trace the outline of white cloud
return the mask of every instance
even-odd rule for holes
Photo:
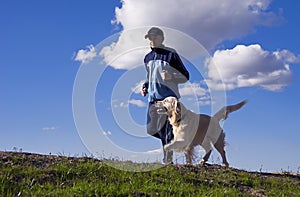
[[[54,131],[58,129],[58,127],[52,126],[48,127],[43,127],[42,130],[45,131]]]
[[[145,3],[144,1],[136,0],[123,0],[121,8],[115,8],[115,18],[114,22],[122,25],[125,30],[142,26],[166,26],[186,33],[197,39],[202,44],[209,49],[224,40],[240,37],[254,31],[254,26],[259,25],[269,25],[280,19],[274,13],[267,11],[271,0],[242,0],[244,1],[228,0],[225,1],[213,0],[208,1],[204,0],[193,1],[195,0],[177,0],[176,2],[172,2],[165,0],[152,0]]]
[[[208,91],[208,90],[202,87],[201,87],[199,83],[186,83],[181,86],[180,85],[179,91],[181,96],[196,96],[203,97],[207,95]]]
[[[76,55],[75,60],[75,61],[79,61],[83,63],[84,64],[88,63],[96,57],[96,51],[94,46],[92,45],[87,46],[88,49],[84,50],[84,49],[79,50]]]
[[[119,104],[115,104],[113,105],[115,109],[116,108],[120,107],[123,108],[128,108],[129,106],[129,104],[134,105],[138,107],[146,107],[146,103],[144,101],[135,99],[131,99],[131,100],[126,101],[128,102],[120,102]]]
[[[210,106],[215,102],[213,102],[209,99],[207,100],[199,100],[197,101],[197,105],[202,106]]]
[[[160,148],[158,149],[150,150],[145,153],[149,154],[157,154],[162,153],[162,148]]]
[[[146,103],[141,100],[131,99],[133,100],[129,100],[128,103],[134,105],[138,107],[146,107]]]
[[[142,89],[142,87],[145,82],[145,80],[143,80],[139,82],[134,85],[135,86],[131,88],[132,92],[136,94],[140,94],[140,93]]]
[[[268,11],[270,0],[242,0],[244,1],[228,0],[224,1],[214,0],[209,1],[203,0],[193,1],[195,0],[179,0],[175,2],[171,2],[166,0],[152,0],[147,2],[136,0],[123,0],[121,8],[115,7],[115,19],[112,23],[121,25],[124,31],[120,35],[116,41],[109,46],[103,48],[100,53],[106,63],[111,66],[117,69],[132,69],[137,67],[143,65],[143,58],[149,49],[149,42],[143,38],[150,26],[160,26],[164,30],[166,35],[165,44],[187,54],[193,53],[193,49],[183,39],[172,39],[172,33],[168,32],[168,28],[183,32],[192,37],[202,44],[205,48],[209,50],[213,48],[222,41],[240,37],[248,34],[254,31],[254,27],[258,25],[269,25],[280,19],[273,13]]]
[[[121,102],[119,105],[120,107],[127,108],[129,104],[128,105],[128,101],[127,103],[125,102]]]
[[[220,89],[224,87],[227,89],[233,89],[239,87],[244,87],[259,86],[271,91],[279,91],[290,82],[292,74],[288,64],[299,61],[299,57],[286,50],[271,52],[263,50],[260,45],[256,44],[247,46],[239,45],[232,49],[223,50],[219,50],[215,52],[211,60],[209,60],[207,64],[208,68],[208,76],[211,78],[206,81],[210,88]]]
[[[188,82],[181,85],[180,84],[179,91],[181,96],[182,96],[181,100],[185,100],[187,105],[187,103],[192,104],[190,107],[194,107],[210,105],[212,104],[210,92],[211,91],[207,88],[201,87],[201,84],[205,83],[203,81],[199,83],[190,83]],[[197,109],[196,107],[195,109],[191,111],[196,111]]]
[[[103,135],[107,136],[108,135],[112,135],[111,131],[103,131]]]
[[[100,52],[99,54],[107,64],[115,68],[116,69],[124,69],[128,70],[136,68],[142,65],[143,65],[143,57],[146,53],[148,49],[145,44],[143,39],[142,41],[143,36],[138,36],[135,31],[126,31],[121,34],[117,43],[113,43],[112,45],[104,47]]]
[[[115,7],[115,18],[112,23],[122,25],[123,31],[119,34],[115,35],[114,43],[101,49],[101,51],[96,53],[94,48],[91,44],[87,50],[79,50],[75,59],[84,63],[90,62],[96,55],[100,55],[107,64],[117,69],[124,69],[128,70],[136,68],[142,65],[144,56],[149,50],[149,42],[143,38],[150,26],[160,26],[164,31],[166,36],[165,43],[167,46],[174,47],[181,54],[190,54],[195,51],[191,44],[186,42],[178,33],[183,32],[192,37],[200,43],[207,49],[211,51],[219,44],[226,40],[230,40],[242,37],[255,32],[255,27],[260,26],[268,26],[280,23],[283,17],[276,13],[269,8],[271,0],[244,0],[242,1],[230,0],[223,1],[215,0],[208,1],[204,0],[179,0],[175,2],[171,2],[166,0],[152,0],[147,2],[136,0],[122,0],[122,7]],[[289,68],[290,63],[299,61],[299,58],[287,50],[272,52],[265,51],[258,45],[244,46],[240,45],[230,50],[219,50],[215,52],[213,59],[222,75],[224,83],[220,83],[221,78],[216,75],[216,70],[209,67],[209,73],[210,77],[205,81],[211,88],[220,89],[225,88],[229,90],[241,87],[246,87],[259,86],[272,91],[278,91],[288,84],[291,77],[291,72]],[[185,86],[181,91],[184,94],[191,94],[190,90]],[[139,93],[140,87],[131,90],[135,93]],[[122,103],[122,107],[128,107],[128,103]]]

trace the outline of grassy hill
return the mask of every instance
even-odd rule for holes
[[[218,196],[293,196],[300,196],[300,178],[299,174],[284,173],[278,174],[251,172],[230,168],[223,168],[217,165],[208,165],[201,167],[197,166],[175,165],[170,165],[154,170],[146,172],[130,172],[116,169],[111,167],[102,161],[87,157],[81,158],[33,154],[29,153],[0,152],[0,196]],[[118,165],[132,165],[133,168],[140,168],[147,164],[136,164],[125,162],[118,162]]]

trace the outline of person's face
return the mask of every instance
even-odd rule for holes
[[[164,39],[163,36],[159,35],[152,35],[150,36],[149,37],[150,43],[150,47],[160,47],[162,44]]]

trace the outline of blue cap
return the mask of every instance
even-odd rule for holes
[[[160,28],[156,27],[152,27],[145,36],[145,39],[149,38],[151,35],[159,35],[164,36],[164,34],[162,30]]]

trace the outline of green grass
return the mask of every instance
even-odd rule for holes
[[[272,174],[248,172],[231,168],[223,168],[217,165],[210,165],[202,167],[196,166],[170,165],[155,170],[144,172],[132,172],[120,170],[113,168],[101,161],[90,158],[74,158],[70,157],[38,155],[26,153],[22,153],[0,152],[0,196],[217,196],[215,197],[225,196],[300,196],[300,177],[289,173],[279,174]],[[130,165],[133,169],[143,168],[146,164],[136,164],[128,162],[117,162],[119,166],[126,166]]]

